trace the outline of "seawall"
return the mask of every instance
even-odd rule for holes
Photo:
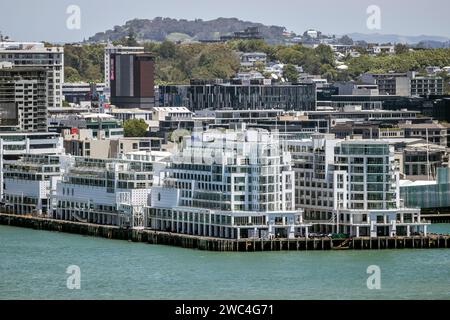
[[[214,251],[229,252],[280,251],[336,250],[353,249],[357,250],[382,249],[399,249],[414,248],[418,249],[439,248],[450,248],[450,235],[436,235],[389,238],[385,237],[371,238],[367,237],[346,239],[316,238],[276,239],[267,240],[253,239],[236,240],[230,239],[222,239],[203,237],[150,230],[137,230],[120,228],[115,226],[109,226],[41,218],[0,213],[0,225],[5,225],[42,230],[75,234],[112,239],[153,244],[168,245],[185,248]]]

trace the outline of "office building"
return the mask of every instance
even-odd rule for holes
[[[188,107],[191,111],[195,111],[208,109],[213,110],[221,110],[225,109],[236,110],[253,110],[270,109],[293,110],[298,111],[315,110],[316,104],[316,92],[315,85],[311,83],[307,84],[265,84],[258,81],[247,84],[238,81],[229,83],[218,83],[203,81],[191,81],[191,85],[187,86],[160,86],[159,91],[159,100],[160,106],[183,106]]]
[[[427,209],[433,209],[434,212],[438,212],[442,208],[450,208],[450,169],[448,168],[437,168],[437,175],[435,179],[430,181],[421,181],[401,180],[400,193],[405,205],[406,206],[414,208]]]
[[[96,98],[99,98],[95,96],[104,95],[105,83],[86,83],[80,82],[82,83],[64,83],[62,91],[64,98],[65,102],[79,104],[82,102],[91,101]]]

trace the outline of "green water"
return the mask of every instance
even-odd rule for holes
[[[450,299],[450,249],[347,251],[233,253],[219,253],[94,238],[82,236],[0,226],[0,299],[256,299]],[[77,264],[81,269],[81,290],[69,290],[66,286],[66,267]],[[378,265],[381,269],[381,290],[368,290],[366,283],[368,275],[366,271],[369,265]],[[432,225],[432,232],[450,233],[450,224]]]

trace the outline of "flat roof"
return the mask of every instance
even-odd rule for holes
[[[401,180],[399,181],[400,187],[406,187],[421,186],[432,185],[436,185],[437,183],[437,181],[433,180],[432,181],[420,180],[415,181],[405,180]]]

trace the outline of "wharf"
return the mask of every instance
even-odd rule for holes
[[[110,226],[25,216],[0,213],[0,225],[4,225],[50,231],[60,232],[112,239],[163,245],[168,245],[187,248],[212,251],[229,252],[279,251],[339,250],[402,249],[410,248],[415,249],[442,248],[449,248],[450,242],[450,235],[442,235],[430,234],[426,236],[396,237],[380,237],[374,238],[366,237],[339,239],[325,238],[267,239],[240,239],[242,240],[212,238],[158,231],[145,229],[141,230],[120,228],[116,226]]]

